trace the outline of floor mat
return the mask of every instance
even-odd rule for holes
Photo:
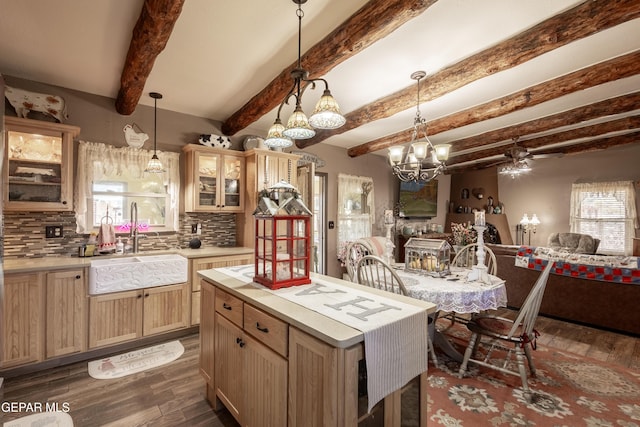
[[[160,366],[173,361],[180,357],[184,352],[184,348],[180,342],[176,340],[151,347],[140,349],[123,354],[109,357],[103,359],[92,361],[88,363],[88,372],[91,377],[98,379],[109,379],[118,378],[129,375]]]
[[[3,427],[73,427],[74,424],[70,415],[63,412],[43,412],[39,413],[33,414],[3,423]]]

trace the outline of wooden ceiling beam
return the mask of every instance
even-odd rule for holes
[[[309,49],[301,58],[301,65],[312,74],[311,78],[325,75],[336,66],[359,53],[372,44],[388,35],[407,22],[421,14],[438,0],[370,0],[359,10],[319,42]],[[232,135],[243,129],[278,106],[291,88],[293,81],[290,73],[297,65],[297,61],[285,69],[264,88],[224,122],[221,127],[223,134]]]
[[[527,135],[547,131],[567,125],[568,123],[575,124],[602,117],[610,116],[636,110],[640,104],[640,92],[628,94],[587,105],[574,108],[570,110],[537,119],[457,140],[450,142],[454,147],[450,153],[454,156],[458,152],[517,138],[521,138]]]
[[[182,9],[185,0],[145,0],[139,17],[133,30],[130,44],[121,76],[121,85],[115,103],[116,110],[119,114],[126,115],[132,114],[137,106],[144,89],[146,81],[153,67],[156,58],[164,49]]]
[[[640,74],[640,50],[573,72],[547,82],[532,86],[486,103],[431,121],[428,126],[429,135],[434,135],[449,130],[498,117],[566,95],[602,84],[638,74]],[[410,141],[413,129],[409,129],[353,147],[348,150],[348,156],[356,157]],[[564,123],[568,125],[573,123]]]
[[[620,0],[612,3],[588,1],[546,20],[516,36],[448,67],[424,79],[421,85],[420,99],[424,102],[435,99],[473,82],[524,63],[538,56],[580,39],[636,18],[640,16],[640,2],[636,0]],[[323,141],[331,136],[346,132],[373,121],[389,117],[414,106],[416,97],[415,86],[413,85],[346,114],[347,123],[339,129],[329,130],[318,130],[314,138],[296,141],[297,148],[305,148]],[[376,150],[357,150],[363,154]]]
[[[601,135],[628,130],[640,130],[640,115],[636,115],[568,130],[525,140],[518,140],[517,145],[529,150],[551,145],[560,144],[570,141],[576,141],[587,138],[592,139]],[[498,146],[461,155],[454,156],[447,161],[447,167],[486,158],[503,155],[505,154],[505,146]],[[564,147],[552,147],[542,150],[536,150],[534,154],[540,154],[563,153]],[[571,145],[582,146],[588,146],[589,142],[582,141]],[[482,163],[496,163],[495,159]],[[508,163],[509,159],[506,156],[503,160]]]

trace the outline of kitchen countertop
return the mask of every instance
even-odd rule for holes
[[[152,251],[139,252],[135,254],[117,255],[103,255],[91,257],[72,257],[54,256],[39,258],[28,258],[4,259],[2,267],[5,274],[10,273],[20,273],[44,271],[60,270],[72,268],[79,268],[90,267],[92,260],[112,258],[126,256],[139,256],[165,254],[175,253],[189,259],[196,258],[237,255],[253,253],[255,249],[246,247],[204,247],[197,249],[179,249]]]

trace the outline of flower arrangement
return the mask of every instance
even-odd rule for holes
[[[457,246],[464,246],[476,242],[477,236],[477,232],[469,225],[451,222],[452,235],[450,243]]]

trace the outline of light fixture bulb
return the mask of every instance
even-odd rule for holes
[[[415,158],[420,161],[422,161],[427,157],[428,149],[428,143],[425,141],[419,141],[412,144],[411,144]]]
[[[265,145],[272,148],[284,148],[289,147],[293,145],[293,140],[283,134],[285,129],[280,119],[281,118],[276,118],[273,125],[269,129],[267,137],[264,142]]]
[[[437,160],[441,162],[448,160],[450,150],[451,146],[450,144],[439,144],[434,146],[435,155]]]
[[[285,129],[283,132],[284,135],[292,139],[308,139],[314,137],[316,132],[309,123],[307,118],[300,105],[298,104],[292,114],[289,118]]]
[[[154,153],[152,157],[149,161],[145,170],[145,172],[152,173],[163,173],[164,169],[162,164],[157,155],[157,154]]]
[[[530,222],[530,221],[527,214],[525,213],[520,221],[520,224],[524,225],[528,225]]]
[[[402,160],[403,155],[404,151],[404,147],[402,146],[394,146],[388,148],[389,152],[388,153],[389,160],[391,165],[394,166],[400,163]]]
[[[346,118],[342,115],[338,104],[327,88],[317,103],[315,108],[312,114],[309,118],[310,125],[318,129],[335,129],[340,127],[346,123]]]
[[[538,218],[536,214],[533,214],[531,219],[529,223],[535,226],[540,224],[540,220]]]

